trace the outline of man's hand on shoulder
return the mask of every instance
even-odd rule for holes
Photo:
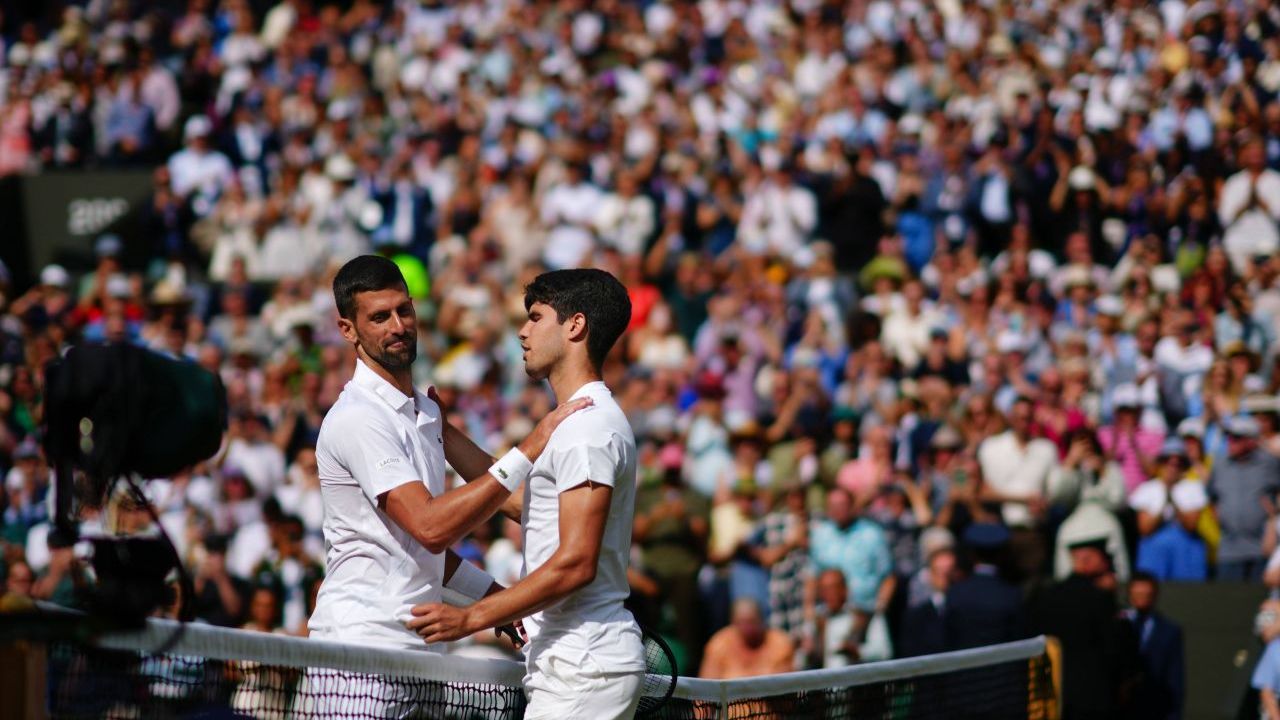
[[[578,411],[589,407],[593,404],[593,400],[587,396],[560,405],[541,419],[537,424],[534,429],[518,446],[520,450],[531,462],[536,460],[542,453],[555,429],[571,415]]]

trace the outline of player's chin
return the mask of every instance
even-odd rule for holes
[[[409,368],[416,359],[416,348],[412,343],[402,344],[395,344],[396,350],[384,349],[379,361],[383,366],[392,369],[402,369]]]
[[[525,370],[528,377],[533,380],[538,381],[545,380],[549,375],[549,367],[532,363],[526,360]]]

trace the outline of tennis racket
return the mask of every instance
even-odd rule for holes
[[[636,714],[637,718],[654,717],[670,698],[675,690],[679,671],[674,654],[668,644],[658,635],[646,627],[641,626],[645,656],[646,672],[641,688],[641,697]]]

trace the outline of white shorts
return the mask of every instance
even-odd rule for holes
[[[640,693],[644,675],[643,671],[605,673],[588,657],[582,666],[575,665],[561,658],[544,656],[538,659],[525,678],[525,695],[529,699],[524,720],[565,720],[569,718],[590,718],[594,720],[630,720],[634,717],[640,698]]]

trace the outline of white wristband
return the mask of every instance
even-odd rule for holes
[[[527,478],[533,467],[532,463],[519,448],[515,446],[489,468],[489,473],[510,492],[514,492]]]
[[[449,580],[445,583],[445,587],[473,600],[479,600],[485,597],[495,580],[482,569],[463,559]]]

